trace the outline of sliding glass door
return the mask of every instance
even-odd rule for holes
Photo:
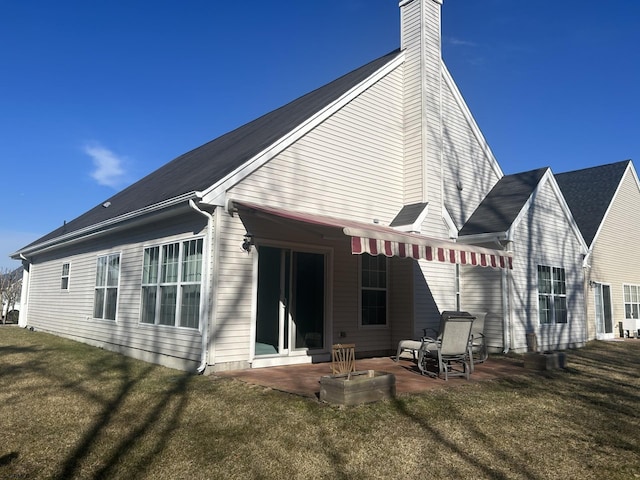
[[[325,254],[306,252],[274,247],[260,246],[258,250],[258,287],[257,300],[255,350],[256,356],[271,355],[289,355],[294,352],[305,351],[324,348],[325,333]]]

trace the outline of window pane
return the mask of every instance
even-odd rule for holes
[[[97,259],[96,282],[96,286],[104,286],[106,283],[106,275],[107,261],[107,257],[101,257]]]
[[[631,302],[636,303],[638,302],[638,291],[636,286],[635,285],[631,285],[633,286],[630,286],[631,296]]]
[[[143,284],[157,283],[158,279],[159,251],[159,247],[146,248],[144,252],[143,275]]]
[[[563,268],[553,268],[553,282],[554,280],[553,290],[554,294],[566,294],[565,273]]]
[[[177,286],[164,286],[160,288],[161,302],[159,323],[163,325],[175,325],[176,302],[177,290]]]
[[[108,273],[107,286],[113,287],[118,285],[119,273],[119,264],[120,260],[119,255],[112,255],[108,257]]]
[[[624,288],[624,301],[626,302],[630,302],[631,300],[630,286],[629,285],[625,285]]]
[[[68,277],[62,277],[61,282],[61,288],[62,290],[66,290],[68,289],[69,279]]]
[[[162,273],[162,283],[173,283],[177,282],[178,278],[179,252],[179,243],[172,244],[163,246]]]
[[[362,325],[386,325],[386,291],[374,290],[362,290]]]
[[[117,288],[106,288],[106,296],[104,316],[105,319],[115,320],[116,316],[117,291]]]
[[[552,292],[551,275],[551,268],[546,266],[538,266],[538,287],[539,293],[545,293],[549,294]]]
[[[62,276],[68,276],[69,274],[69,265],[70,264],[66,263],[62,265]]]
[[[555,323],[567,323],[567,314],[566,297],[554,297],[554,303]]]
[[[203,243],[202,238],[198,240],[184,242],[183,247],[183,253],[184,257],[183,261],[182,280],[186,282],[197,282],[201,281],[202,259],[202,255]]]
[[[93,318],[103,318],[104,298],[105,290],[102,288],[98,288],[95,290],[94,305],[94,309]]]
[[[540,324],[547,324],[551,322],[550,299],[550,297],[543,295],[539,295],[538,300],[539,298],[539,316]]]
[[[142,286],[142,303],[141,322],[151,324],[155,323],[156,304],[157,292],[157,286]]]
[[[185,327],[198,328],[199,324],[200,294],[200,285],[187,285],[182,288],[182,294],[180,326]]]
[[[632,304],[632,318],[637,319],[639,318],[639,305],[637,304]]]

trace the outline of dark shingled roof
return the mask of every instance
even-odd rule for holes
[[[277,109],[176,158],[107,200],[111,204],[107,209],[102,206],[104,202],[27,246],[22,250],[66,234],[196,191],[205,190],[288,133],[296,127],[369,77],[400,54],[400,50],[395,50]]]
[[[548,169],[547,167],[502,177],[485,198],[459,232],[460,236],[469,235],[504,232],[510,228],[514,221]]]
[[[625,172],[630,160],[568,172],[555,175],[556,180],[564,196],[574,218],[588,246],[592,244],[593,240]]]

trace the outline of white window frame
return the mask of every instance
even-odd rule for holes
[[[550,325],[562,325],[568,323],[568,311],[566,289],[566,268],[539,264],[537,267],[537,277],[538,321],[541,326]],[[548,282],[549,288],[544,289],[548,291],[541,291],[541,279],[540,277],[541,269],[549,269],[550,278]],[[547,299],[549,321],[543,323],[542,318],[541,299],[543,298]],[[558,321],[559,312],[557,306],[557,302],[563,303],[565,315],[564,321]],[[562,272],[562,278],[561,282],[557,281],[556,276],[556,272]]]
[[[94,297],[93,318],[107,320],[116,321],[118,316],[119,292],[119,287],[121,267],[121,252],[116,252],[98,256],[96,262],[96,271],[94,293]],[[106,316],[108,312],[108,308],[109,293],[115,292],[115,303],[113,306],[113,318]],[[117,273],[117,279],[114,281],[110,267],[112,259],[117,259],[118,264]],[[100,315],[96,315],[97,311],[98,296],[98,292],[102,292]],[[100,272],[100,264],[103,260],[106,261],[103,272],[103,278],[99,278]]]
[[[634,284],[629,284],[625,283],[623,286],[623,298],[625,315],[625,319],[636,319],[640,318],[640,285]]]
[[[174,328],[201,329],[201,314],[203,298],[202,292],[204,269],[204,252],[205,244],[203,236],[195,238],[181,239],[161,244],[146,246],[143,251],[143,266],[142,270],[140,311],[139,324],[144,325]],[[193,321],[184,323],[183,310],[186,305],[194,308],[194,304],[185,304],[185,297],[190,287],[199,287],[194,294],[198,296],[198,301],[194,311],[195,315],[189,318]],[[188,266],[193,265],[185,262],[185,249],[193,244],[197,249],[198,243],[200,250],[199,254],[200,262],[199,267],[190,275]],[[157,250],[157,255],[152,263],[148,263],[148,252]],[[163,304],[163,292],[174,292],[168,297],[173,301]],[[172,249],[177,247],[177,256],[168,256]],[[146,301],[151,301],[152,311],[147,307]],[[187,278],[189,275],[198,279]],[[165,260],[174,260],[169,263]],[[171,322],[166,321],[172,317]]]
[[[383,328],[388,328],[389,324],[389,259],[383,255],[375,256],[364,253],[359,255],[358,270],[358,284],[359,296],[358,294],[359,327],[368,329]],[[385,323],[365,324],[363,316],[363,291],[385,291]],[[375,259],[383,259],[385,267],[385,283],[384,287],[376,286],[363,286],[363,270],[364,264],[363,260],[366,256]]]
[[[62,264],[61,278],[60,289],[65,292],[69,290],[70,274],[70,262],[66,262]]]

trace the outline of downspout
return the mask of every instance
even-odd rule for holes
[[[18,325],[23,328],[27,328],[27,318],[29,305],[28,298],[29,300],[30,277],[31,262],[21,253],[19,256],[23,263],[23,272],[21,292],[19,317],[18,320]]]
[[[509,269],[503,269],[501,278],[502,284],[503,308],[503,354],[507,354],[509,352],[512,339],[512,330],[513,326],[510,296],[512,279],[511,278],[511,273]],[[507,252],[512,252],[512,240],[507,240],[506,247]]]
[[[199,208],[191,198],[188,205],[194,210],[207,218],[207,244],[205,262],[207,269],[207,273],[205,279],[205,288],[203,288],[205,295],[205,315],[202,333],[202,345],[201,362],[197,370],[198,374],[203,374],[208,364],[209,349],[209,319],[211,308],[211,296],[210,291],[212,270],[211,259],[211,251],[213,243],[213,235],[214,231],[213,227],[214,219],[213,215]]]

